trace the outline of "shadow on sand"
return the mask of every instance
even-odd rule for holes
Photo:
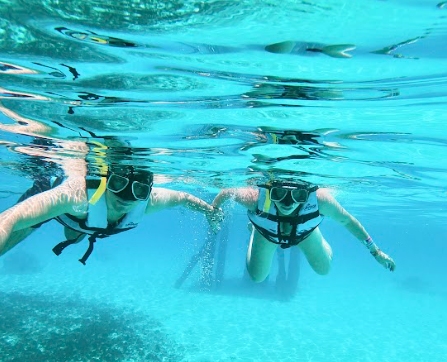
[[[164,332],[164,328],[161,322],[146,315],[129,310],[118,309],[80,300],[66,299],[62,296],[27,295],[16,293],[8,293],[0,292],[0,309],[4,312],[0,314],[1,335],[0,342],[0,354],[2,362],[17,361],[121,361],[129,360],[140,361],[179,361],[184,357],[185,349]]]

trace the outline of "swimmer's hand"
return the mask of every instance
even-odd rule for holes
[[[389,271],[394,271],[396,266],[394,260],[389,256],[379,249],[377,248],[375,251],[371,252],[371,253],[377,261],[387,269],[391,270]]]
[[[221,228],[220,224],[224,219],[224,214],[221,208],[213,207],[213,211],[207,214],[206,216],[209,224],[211,228],[214,233],[217,233]]]

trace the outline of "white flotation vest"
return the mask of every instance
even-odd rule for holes
[[[319,188],[316,186],[311,186],[307,188],[309,195],[307,201],[299,206],[298,214],[291,216],[279,216],[275,203],[270,200],[269,186],[259,186],[259,194],[256,211],[248,210],[248,216],[256,230],[270,242],[281,245],[282,248],[287,248],[298,244],[303,240],[321,223],[322,219],[319,210],[316,190]],[[285,235],[280,232],[280,223],[288,223],[292,226],[290,235]]]
[[[79,241],[82,235],[86,234],[90,235],[89,240],[89,248],[83,257],[79,260],[83,265],[93,250],[93,244],[97,238],[103,238],[137,227],[144,215],[149,200],[139,201],[137,205],[128,213],[124,215],[122,219],[112,225],[107,222],[107,208],[105,195],[106,185],[107,181],[105,177],[97,178],[92,178],[88,177],[86,181],[87,187],[88,201],[89,199],[87,218],[81,219],[68,214],[62,214],[55,219],[64,226],[81,234],[77,239],[64,241],[58,244],[53,248],[53,252],[58,255],[68,246]],[[53,183],[53,187],[59,183],[60,182]]]
[[[111,235],[136,227],[144,216],[148,201],[141,201],[115,225],[110,229],[107,219],[107,206],[104,192],[97,200],[93,199],[95,195],[101,186],[101,179],[87,179],[87,191],[89,200],[87,219],[80,219],[68,214],[61,215],[55,219],[65,226],[75,231],[91,235],[97,232],[102,232]]]

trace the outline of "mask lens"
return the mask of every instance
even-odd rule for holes
[[[277,187],[272,187],[270,191],[270,197],[272,201],[274,201],[278,202],[284,199],[286,196],[289,190]]]
[[[299,189],[295,189],[293,190],[292,191],[292,197],[295,202],[299,203],[303,203],[307,201],[308,197],[308,192],[307,190]]]
[[[114,174],[111,174],[107,182],[107,189],[114,193],[118,193],[125,189],[129,182],[129,179],[125,177]]]
[[[137,181],[132,182],[132,188],[133,196],[138,200],[147,200],[149,196],[151,190],[151,186]]]

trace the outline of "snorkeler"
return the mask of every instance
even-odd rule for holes
[[[319,228],[323,216],[327,216],[341,224],[364,245],[378,263],[391,271],[395,271],[395,262],[376,245],[371,237],[357,219],[345,210],[330,193],[328,189],[321,188],[303,181],[287,182],[273,181],[264,185],[260,185],[256,188],[231,188],[222,190],[213,201],[213,207],[218,208],[228,200],[232,199],[248,209],[248,216],[253,226],[247,254],[247,269],[252,279],[256,282],[262,282],[269,274],[273,257],[277,247],[286,248],[297,246],[302,250],[313,270],[322,276],[329,272],[332,259],[332,249],[322,234]]]
[[[89,246],[85,254],[79,261],[84,264],[93,250],[93,245],[98,238],[103,238],[135,228],[145,214],[149,214],[167,208],[178,206],[184,206],[192,210],[205,214],[212,228],[216,228],[221,216],[221,211],[202,200],[188,193],[153,186],[153,173],[145,169],[126,165],[110,166],[106,174],[100,177],[86,177],[85,173],[72,174],[64,178],[40,178],[18,203],[0,214],[0,255],[5,253],[23,240],[44,223],[50,220],[55,219],[65,227],[65,236],[67,240],[60,243],[52,249],[57,256],[69,245],[79,242],[88,234]]]

